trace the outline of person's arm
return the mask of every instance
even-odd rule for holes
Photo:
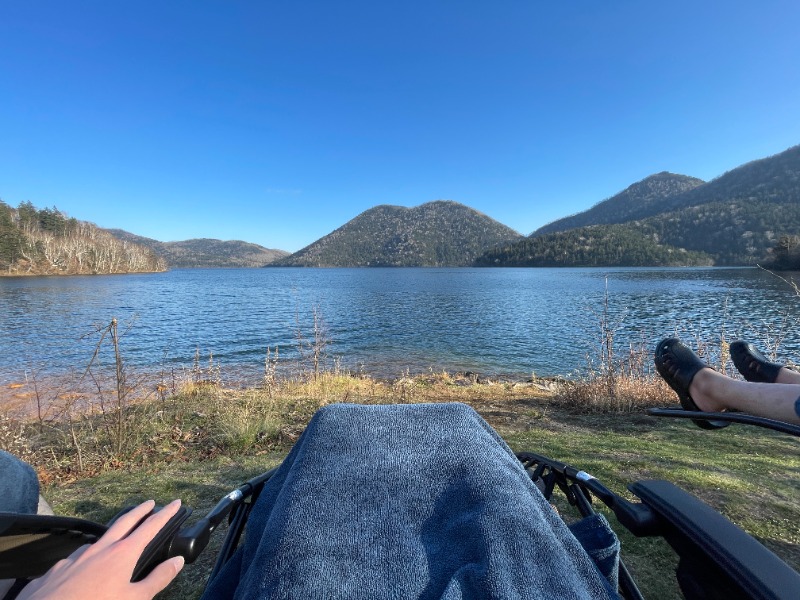
[[[133,570],[143,550],[180,507],[180,500],[176,500],[146,519],[140,526],[136,527],[137,523],[154,508],[155,503],[151,500],[138,506],[118,519],[98,541],[91,545],[83,546],[67,558],[58,562],[46,574],[30,583],[18,596],[18,600],[41,600],[45,599],[80,600],[87,598],[98,600],[130,600],[151,599],[174,579],[183,567],[184,561],[183,557],[172,558],[160,564],[144,580],[134,583],[130,582]]]

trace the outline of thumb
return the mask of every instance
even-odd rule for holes
[[[147,589],[149,594],[148,598],[152,598],[156,594],[164,589],[179,573],[182,569],[185,563],[185,559],[181,556],[177,556],[169,559],[158,565],[147,577],[137,584]]]

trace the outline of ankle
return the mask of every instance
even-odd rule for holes
[[[781,367],[777,375],[774,383],[789,384],[796,384],[800,383],[800,373],[791,369],[785,367]]]
[[[704,368],[697,372],[689,388],[689,392],[695,403],[701,411],[710,412],[720,412],[725,408],[724,404],[719,400],[719,388],[721,383],[720,378],[725,377],[710,368]]]

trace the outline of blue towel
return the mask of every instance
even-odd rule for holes
[[[462,403],[382,406],[334,405],[320,409],[272,479],[266,484],[250,516],[243,545],[207,589],[204,598],[329,598],[356,599],[395,598],[443,599],[528,598],[617,598],[586,552],[529,479],[510,449],[475,411]]]

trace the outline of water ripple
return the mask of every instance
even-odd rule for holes
[[[19,380],[29,371],[59,374],[86,367],[99,336],[91,333],[117,317],[121,325],[123,354],[128,364],[146,370],[169,365],[190,365],[198,350],[205,362],[212,353],[217,364],[257,377],[262,369],[267,347],[280,347],[281,359],[290,360],[298,355],[298,331],[306,342],[313,337],[313,311],[322,317],[331,343],[327,350],[347,367],[391,376],[407,370],[468,370],[488,373],[564,375],[586,366],[586,356],[596,355],[600,340],[599,323],[608,286],[610,322],[617,323],[615,339],[618,348],[643,343],[650,347],[660,338],[677,332],[688,339],[750,338],[757,342],[787,323],[783,348],[790,354],[800,352],[800,336],[795,325],[800,314],[800,300],[784,282],[758,269],[228,269],[220,270],[177,270],[162,274],[91,277],[0,278],[0,384]]]

